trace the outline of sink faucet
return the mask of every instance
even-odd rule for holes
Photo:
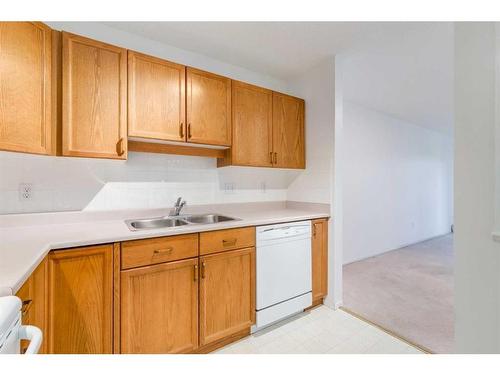
[[[170,212],[170,216],[179,216],[181,211],[186,204],[186,201],[182,201],[182,197],[178,197],[178,198],[174,206]]]

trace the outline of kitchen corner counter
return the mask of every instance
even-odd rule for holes
[[[87,211],[14,215],[0,215],[0,296],[15,294],[50,250],[149,238],[210,231],[231,228],[263,225],[330,217],[330,209],[328,204],[293,202],[260,202],[255,203],[204,205],[187,207],[184,213],[190,214],[209,213],[216,213],[241,219],[240,220],[211,224],[193,224],[179,227],[133,231],[129,230],[124,220],[156,217],[168,215],[169,208],[146,210],[135,210],[100,212]]]

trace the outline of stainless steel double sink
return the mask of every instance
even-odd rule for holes
[[[170,228],[193,224],[212,224],[222,222],[240,220],[240,219],[217,214],[198,214],[194,215],[169,216],[154,218],[144,219],[126,220],[125,222],[129,229],[132,231],[151,229]]]

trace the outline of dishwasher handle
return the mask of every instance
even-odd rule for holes
[[[283,226],[267,228],[260,231],[260,233],[270,232],[271,231],[279,231],[293,229],[305,230],[306,231],[310,229],[310,224],[304,225],[305,224],[301,225],[295,225]]]
[[[257,229],[257,242],[290,238],[294,238],[304,236],[311,236],[311,222],[306,223],[285,225],[272,226],[260,228]]]
[[[264,230],[263,229],[261,233],[263,233],[271,231],[282,230],[286,230],[290,229],[290,226],[286,226],[288,227],[281,227],[273,228],[269,228]]]

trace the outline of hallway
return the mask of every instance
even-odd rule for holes
[[[439,353],[449,353],[453,350],[454,322],[453,290],[454,286],[453,271],[453,235],[449,234],[359,261],[348,264],[343,267],[344,287],[343,303],[345,308],[397,335],[432,352]]]

